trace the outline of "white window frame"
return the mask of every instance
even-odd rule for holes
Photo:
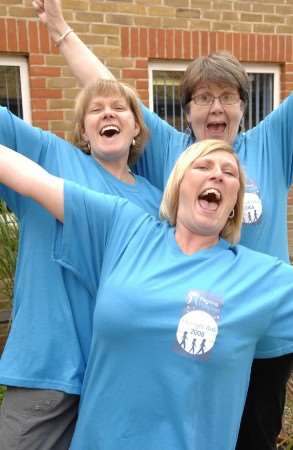
[[[29,83],[29,78],[28,65],[26,57],[22,56],[13,56],[0,54],[0,66],[15,66],[19,67],[20,73],[20,80],[22,100],[23,114],[23,118],[26,122],[30,123],[32,122],[31,111],[31,103]]]
[[[243,65],[248,73],[270,73],[274,74],[274,81],[273,104],[273,109],[276,109],[280,103],[280,80],[281,70],[279,65],[270,63],[266,64],[260,63],[244,63]],[[180,62],[172,61],[168,62],[160,61],[150,61],[148,68],[149,90],[149,105],[151,110],[153,111],[153,71],[156,70],[181,71],[184,72],[189,62]]]

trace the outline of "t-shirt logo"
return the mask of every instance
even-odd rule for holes
[[[255,182],[251,180],[247,180],[245,190],[244,203],[243,224],[250,225],[259,223],[261,219],[263,210],[262,202],[260,197],[259,190]]]
[[[218,333],[218,325],[222,303],[219,299],[209,293],[193,290],[188,292],[186,299],[186,305],[178,325],[176,335],[176,350],[182,353],[186,356],[190,356],[194,358],[205,358],[214,346],[215,344]]]

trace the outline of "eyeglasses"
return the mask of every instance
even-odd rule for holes
[[[225,93],[217,97],[212,95],[208,93],[203,93],[205,94],[201,94],[192,96],[192,99],[195,104],[201,106],[210,106],[214,103],[215,99],[219,99],[220,103],[223,105],[232,105],[238,103],[240,99],[239,94],[233,93]]]

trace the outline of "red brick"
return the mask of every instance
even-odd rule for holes
[[[279,35],[278,38],[278,57],[280,61],[285,61],[285,36],[283,35]]]
[[[14,52],[18,51],[17,41],[17,37],[16,20],[14,19],[7,19],[7,33],[8,47],[8,51],[14,51]]]
[[[36,66],[32,66],[34,67],[31,67],[31,75],[34,76],[54,77],[59,77],[61,72],[61,69],[58,67],[37,66]]]
[[[220,51],[225,49],[225,34],[222,32],[217,32],[217,50]]]
[[[163,58],[167,57],[166,56],[166,30],[160,29],[158,31],[158,36],[157,40],[158,44],[158,57]]]
[[[147,57],[148,55],[148,48],[147,29],[143,28],[141,28],[139,34],[139,45],[140,51],[139,56],[143,57]]]
[[[263,35],[256,35],[256,59],[261,62],[263,61]]]
[[[148,38],[149,44],[148,46],[149,50],[149,57],[156,57],[156,50],[157,46],[156,37],[156,30],[154,29],[150,29],[148,30],[149,36],[148,35],[149,39]]]
[[[285,58],[287,62],[292,61],[293,61],[293,37],[288,35],[288,36],[285,37],[286,47],[286,58]]]
[[[24,52],[28,52],[28,43],[27,26],[27,22],[23,21],[25,20],[20,20],[17,22],[17,26],[18,46],[19,51]]]
[[[29,25],[29,47],[30,51],[35,53],[39,53],[39,44],[38,31],[37,26],[35,22],[29,22],[28,27]]]
[[[133,57],[139,56],[138,43],[139,45],[138,36],[138,30],[135,28],[131,28],[130,35],[130,52],[131,56],[135,56]]]
[[[147,90],[149,86],[148,84],[148,80],[137,80],[136,83],[136,88],[138,91],[141,90]]]
[[[225,48],[228,52],[233,53],[233,42],[232,37],[233,39],[233,34],[231,33],[227,33],[225,36]]]
[[[51,120],[63,120],[64,118],[63,112],[61,111],[35,111],[32,113],[32,117],[34,122],[38,121]]]
[[[148,78],[148,74],[147,70],[139,69],[124,69],[122,70],[123,78],[138,79]]]
[[[31,65],[40,65],[44,64],[44,57],[43,55],[30,53],[29,56],[29,60]]]
[[[136,62],[136,68],[144,69],[148,69],[148,60],[146,59],[137,59]]]
[[[278,62],[279,61],[278,56],[278,36],[276,35],[272,35],[272,50],[271,57],[272,61]]]
[[[175,58],[182,58],[182,32],[179,30],[175,30]]]
[[[170,59],[174,58],[174,30],[167,30],[166,39],[166,57]]]
[[[53,89],[32,89],[31,92],[31,97],[34,98],[60,98],[62,97],[62,93],[61,90]]]
[[[199,54],[200,47],[199,36],[199,32],[197,31],[193,31],[192,34],[192,58],[194,58],[198,57],[200,53]]]
[[[271,62],[272,56],[272,50],[271,52],[272,46],[271,35],[264,35],[264,60],[268,62]]]
[[[217,51],[217,47],[216,32],[210,32],[209,35],[210,40],[210,44],[209,53],[211,53]]]
[[[47,109],[47,100],[42,98],[42,99],[33,98],[31,104],[32,102],[32,109],[35,110],[40,110]]]
[[[192,36],[190,32],[188,31],[183,31],[183,57],[187,59],[190,59],[191,57],[191,40]]]
[[[121,30],[121,48],[122,56],[126,57],[129,56],[130,56],[129,49],[130,47],[129,42],[129,38],[130,32],[129,28],[123,27]]]
[[[241,60],[244,61],[248,61],[249,59],[249,52],[248,35],[246,34],[241,34]]]
[[[31,78],[30,84],[32,89],[33,87],[34,89],[38,88],[45,88],[46,86],[46,82],[45,78]]]
[[[249,53],[248,60],[251,61],[255,61],[256,59],[256,38],[255,34],[251,33],[249,35]]]
[[[210,49],[209,34],[207,31],[202,31],[200,32],[201,38],[201,55],[205,56],[209,54],[210,53]]]
[[[42,23],[39,23],[39,31],[40,45],[40,49],[42,53],[49,53],[50,51],[50,41],[47,29],[46,28]]]
[[[3,51],[7,51],[7,24],[6,20],[2,19],[0,19],[0,31],[1,29],[0,38],[0,50]]]
[[[233,55],[240,59],[241,54],[240,43],[240,34],[238,33],[233,33],[232,38],[232,43],[233,49],[232,51]]]

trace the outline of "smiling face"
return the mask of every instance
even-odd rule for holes
[[[91,153],[94,158],[100,162],[113,162],[118,161],[127,164],[129,150],[133,140],[139,133],[140,129],[136,122],[133,114],[126,100],[123,96],[116,95],[107,97],[99,96],[93,97],[88,106],[84,119],[84,128],[83,139],[90,144]]]
[[[222,105],[219,98],[216,98],[211,105],[203,106],[196,104],[192,99],[189,103],[186,109],[186,115],[189,123],[197,140],[210,139],[220,139],[232,144],[234,141],[238,133],[240,123],[243,116],[244,106],[239,96],[239,101],[231,105]],[[200,95],[211,95],[214,97],[218,97],[227,94],[234,94],[239,95],[236,89],[228,85],[211,82],[205,82],[201,81],[197,85],[192,97]]]
[[[215,242],[217,242],[220,234],[227,222],[229,216],[237,201],[240,184],[238,166],[235,158],[232,154],[222,150],[217,150],[195,160],[185,173],[179,188],[179,199],[176,226],[176,235],[188,237],[199,236],[211,238]]]

